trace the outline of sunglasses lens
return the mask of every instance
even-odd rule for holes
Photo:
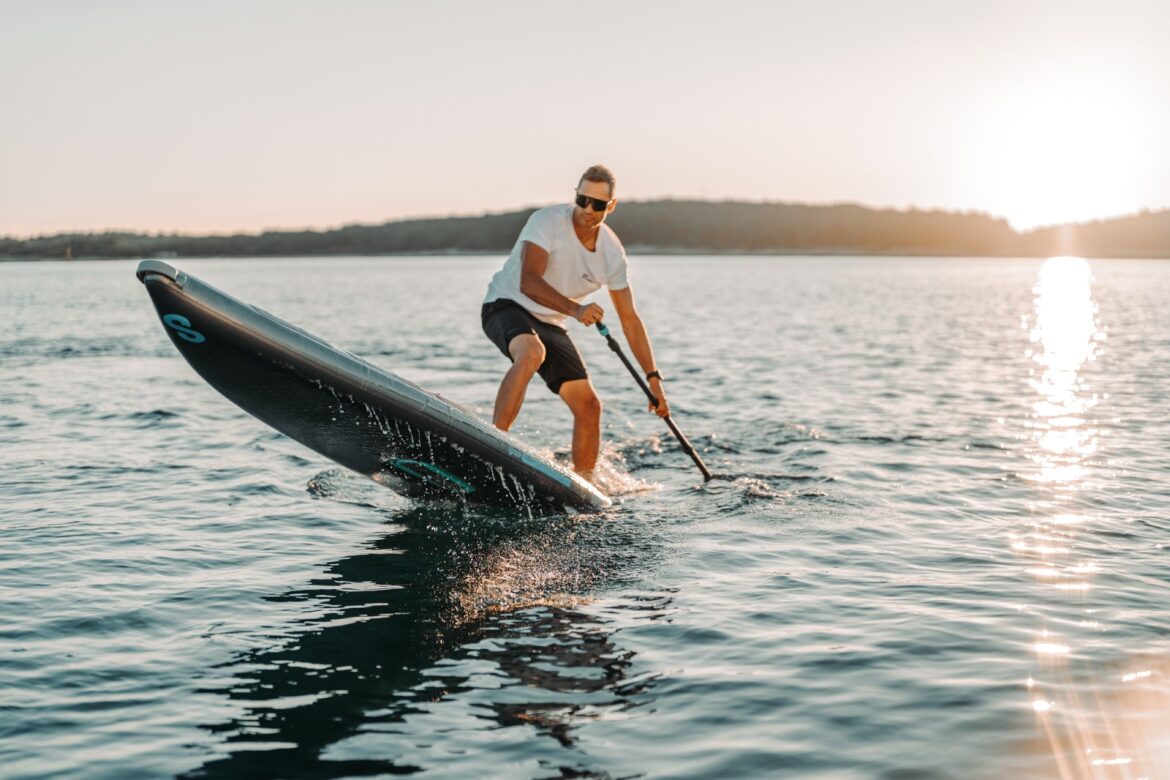
[[[591,203],[595,212],[601,212],[606,210],[608,206],[608,201],[578,194],[576,197],[576,205],[584,210]]]

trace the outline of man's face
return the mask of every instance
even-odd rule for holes
[[[577,195],[608,202],[607,206],[600,211],[596,211],[594,202],[587,202],[585,207],[574,204],[573,218],[577,225],[586,228],[598,228],[614,209],[616,205],[616,199],[613,198],[608,184],[604,182],[594,182],[585,180],[580,183],[577,189]]]

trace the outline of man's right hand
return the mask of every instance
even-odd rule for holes
[[[586,305],[578,305],[575,318],[583,324],[589,326],[600,323],[604,316],[604,311],[601,306],[595,303],[591,303]]]

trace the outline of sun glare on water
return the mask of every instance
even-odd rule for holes
[[[1089,262],[1075,257],[1052,257],[1039,267],[1034,287],[1033,312],[1027,320],[1030,389],[1033,393],[1024,449],[1031,463],[1024,476],[1032,485],[1031,510],[1024,524],[1009,535],[1011,551],[1037,586],[1053,594],[1036,614],[1038,620],[1029,650],[1034,660],[1025,691],[1055,773],[1061,779],[1170,777],[1170,741],[1166,713],[1170,713],[1170,688],[1166,683],[1170,668],[1153,648],[1136,647],[1126,654],[1122,671],[1094,657],[1093,634],[1111,619],[1094,598],[1098,587],[1107,588],[1109,570],[1124,564],[1123,559],[1095,560],[1093,531],[1102,519],[1092,514],[1104,482],[1101,452],[1107,443],[1107,429],[1099,424],[1099,406],[1110,398],[1095,385],[1109,376],[1092,365],[1106,355],[1107,334],[1094,293],[1094,277]]]
[[[1033,404],[1037,447],[1035,459],[1041,468],[1034,478],[1040,481],[1073,486],[1086,474],[1085,460],[1097,450],[1097,430],[1085,424],[1085,417],[1098,400],[1080,377],[1081,368],[1095,357],[1105,333],[1098,330],[1096,322],[1097,307],[1092,295],[1092,276],[1088,263],[1080,258],[1058,257],[1049,259],[1041,268],[1035,290],[1035,324],[1030,335],[1036,349],[1032,356],[1037,369],[1031,383],[1038,396]]]

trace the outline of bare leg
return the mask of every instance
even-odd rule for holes
[[[572,454],[575,471],[586,479],[591,479],[597,462],[600,445],[600,424],[602,405],[589,379],[567,381],[561,386],[559,394],[570,408],[574,416]]]
[[[499,430],[508,431],[514,422],[521,408],[529,382],[545,358],[545,348],[536,335],[529,333],[515,336],[508,345],[513,364],[503,379],[497,394],[494,408],[493,423]]]

